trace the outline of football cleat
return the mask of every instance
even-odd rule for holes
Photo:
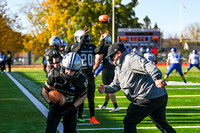
[[[118,112],[120,110],[118,106],[117,108],[114,108],[108,112]]]
[[[100,109],[101,108],[102,110],[106,110],[106,106],[100,105],[98,105]]]
[[[96,125],[101,123],[97,121],[94,116],[91,118],[90,119],[90,123]]]
[[[77,121],[80,122],[84,122],[86,121],[82,118],[77,118]]]

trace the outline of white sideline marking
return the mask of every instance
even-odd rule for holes
[[[37,99],[28,91],[25,89],[27,88],[25,88],[14,78],[8,73],[6,73],[7,75],[18,87],[30,100],[40,111],[46,118],[48,114],[48,109]],[[63,132],[63,124],[60,122],[57,128],[57,130],[61,133]]]
[[[96,130],[122,130],[125,128],[90,128],[88,129],[78,129],[78,131],[88,131],[91,130],[89,131]],[[173,128],[200,128],[200,126],[173,126]],[[157,127],[137,127],[137,129],[157,129]]]

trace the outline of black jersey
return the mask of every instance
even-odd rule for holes
[[[82,69],[85,70],[91,70],[93,69],[94,59],[95,54],[97,54],[101,52],[103,48],[104,44],[103,40],[97,48],[94,44],[85,44],[84,42],[84,38],[88,36],[86,35],[84,35],[79,43],[68,45],[67,46],[65,49],[66,54],[67,53],[70,52],[74,52],[78,53],[81,58],[83,63],[82,65]]]
[[[83,95],[86,91],[87,86],[88,82],[86,76],[85,76],[82,74],[81,74],[76,78],[75,79],[66,81],[67,80],[63,79],[60,72],[62,70],[59,68],[54,68],[50,71],[49,76],[47,82],[50,86],[54,86],[55,89],[63,94],[66,98],[66,102],[74,103],[80,95]],[[59,86],[57,85],[58,83],[60,87],[59,88],[55,88],[55,86]]]
[[[94,51],[96,47],[95,45],[91,44],[87,45],[85,45],[81,47],[81,48],[78,52],[78,53],[82,60],[82,69],[87,69],[92,70],[93,68],[94,61],[94,57],[96,53]]]
[[[57,49],[51,48],[49,49],[48,49],[44,55],[46,59],[48,65],[53,64],[53,58],[59,58],[60,56],[59,51]]]
[[[107,56],[108,52],[109,45],[104,45],[102,52],[99,54],[103,54],[103,69],[110,69],[114,70],[115,68],[115,66],[110,59],[111,58],[106,59],[105,57]]]

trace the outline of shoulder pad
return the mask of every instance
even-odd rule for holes
[[[82,74],[81,73],[78,77],[77,79],[76,77],[76,81],[75,79],[73,84],[75,87],[82,88],[87,88],[88,84],[88,81],[86,76]]]
[[[53,68],[49,71],[48,76],[49,78],[49,76],[56,77],[60,76],[60,69],[58,68]]]

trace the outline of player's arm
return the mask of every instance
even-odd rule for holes
[[[47,103],[50,103],[51,101],[49,98],[48,94],[53,88],[54,87],[50,86],[46,81],[42,89],[41,94],[44,99]]]
[[[104,40],[108,35],[109,31],[107,29],[106,32],[102,34],[101,30],[100,32],[101,36],[102,39],[99,46],[97,48],[96,47],[94,51],[96,55],[97,54],[100,53],[103,49],[104,44]]]
[[[95,57],[95,63],[93,67],[93,70],[96,70],[99,66],[101,62],[101,61],[103,58],[103,54],[99,54],[97,57],[96,59]]]
[[[84,34],[77,46],[73,47],[75,46],[72,46],[71,51],[78,53],[81,49],[81,48],[84,44],[84,41],[87,36],[89,31],[91,30],[86,28],[88,27],[86,25],[84,29]]]
[[[87,97],[87,90],[84,90],[86,91],[82,93],[74,103],[73,105],[76,107],[77,107],[83,103]]]
[[[75,101],[73,105],[74,105],[75,108],[82,104],[85,100],[87,97],[87,91],[88,81],[86,77],[84,76],[85,77],[80,77],[82,78],[75,82],[77,82],[79,81],[79,84],[76,84],[77,88],[77,89],[79,96],[76,101]]]
[[[191,57],[189,57],[188,61],[188,65],[190,65],[191,61]]]

